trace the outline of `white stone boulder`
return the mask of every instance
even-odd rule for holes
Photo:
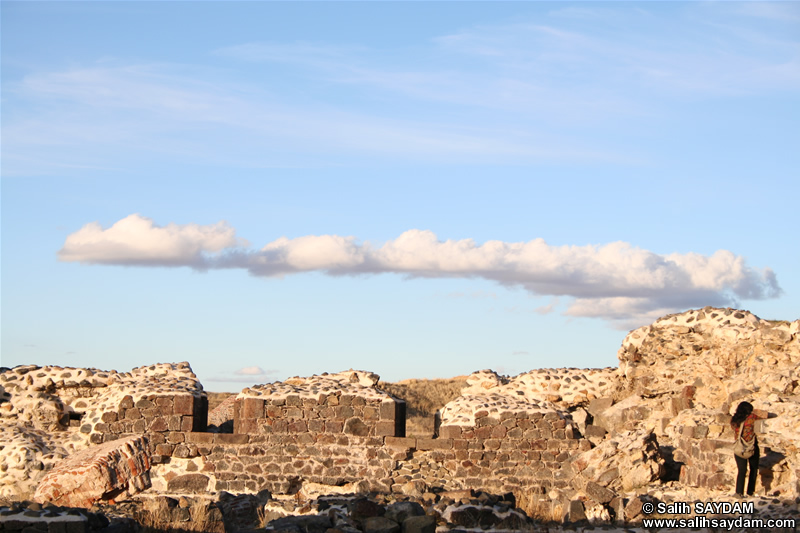
[[[50,502],[59,506],[80,507],[88,508],[97,502],[103,500],[108,501],[122,499],[150,487],[150,456],[147,439],[143,436],[131,436],[118,440],[109,442],[75,453],[60,463],[48,473],[39,485],[34,495],[34,500],[41,503]]]

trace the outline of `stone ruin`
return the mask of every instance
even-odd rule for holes
[[[531,509],[546,507],[567,521],[635,525],[642,517],[642,502],[730,498],[735,475],[729,419],[738,402],[745,399],[771,415],[756,426],[762,450],[759,481],[764,512],[772,516],[797,516],[800,499],[800,380],[800,322],[764,321],[744,310],[706,308],[668,316],[628,334],[618,352],[619,367],[602,369],[537,369],[509,379],[488,369],[470,375],[461,395],[438,412],[433,438],[405,436],[405,402],[379,389],[377,374],[351,370],[247,388],[209,414],[206,394],[187,363],[151,365],[124,372],[28,365],[0,371],[0,498],[12,499],[33,494],[36,500],[81,507],[145,492],[200,495],[220,491],[242,495],[269,492],[274,499],[344,494],[395,494],[421,501],[433,494],[464,494],[479,490],[498,495],[508,494]]]

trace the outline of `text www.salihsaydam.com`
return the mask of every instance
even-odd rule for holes
[[[722,528],[730,530],[737,528],[794,528],[796,525],[796,519],[764,519],[744,517],[730,518],[708,518],[704,516],[697,516],[697,517],[677,519],[673,518],[656,518],[642,519],[642,524],[644,528],[716,528]]]

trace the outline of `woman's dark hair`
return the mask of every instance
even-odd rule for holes
[[[731,420],[731,424],[737,426],[741,424],[753,411],[753,405],[746,401],[744,401],[739,403],[737,407],[736,411]]]

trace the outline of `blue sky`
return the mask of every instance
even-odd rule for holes
[[[708,305],[741,307],[769,319],[798,319],[800,304],[797,195],[800,68],[800,6],[796,3],[530,3],[2,2],[2,366],[35,363],[123,370],[156,362],[189,361],[207,389],[235,391],[249,384],[350,368],[373,370],[387,380],[454,376],[489,367],[512,375],[538,367],[612,367],[625,332],[665,314]]]

